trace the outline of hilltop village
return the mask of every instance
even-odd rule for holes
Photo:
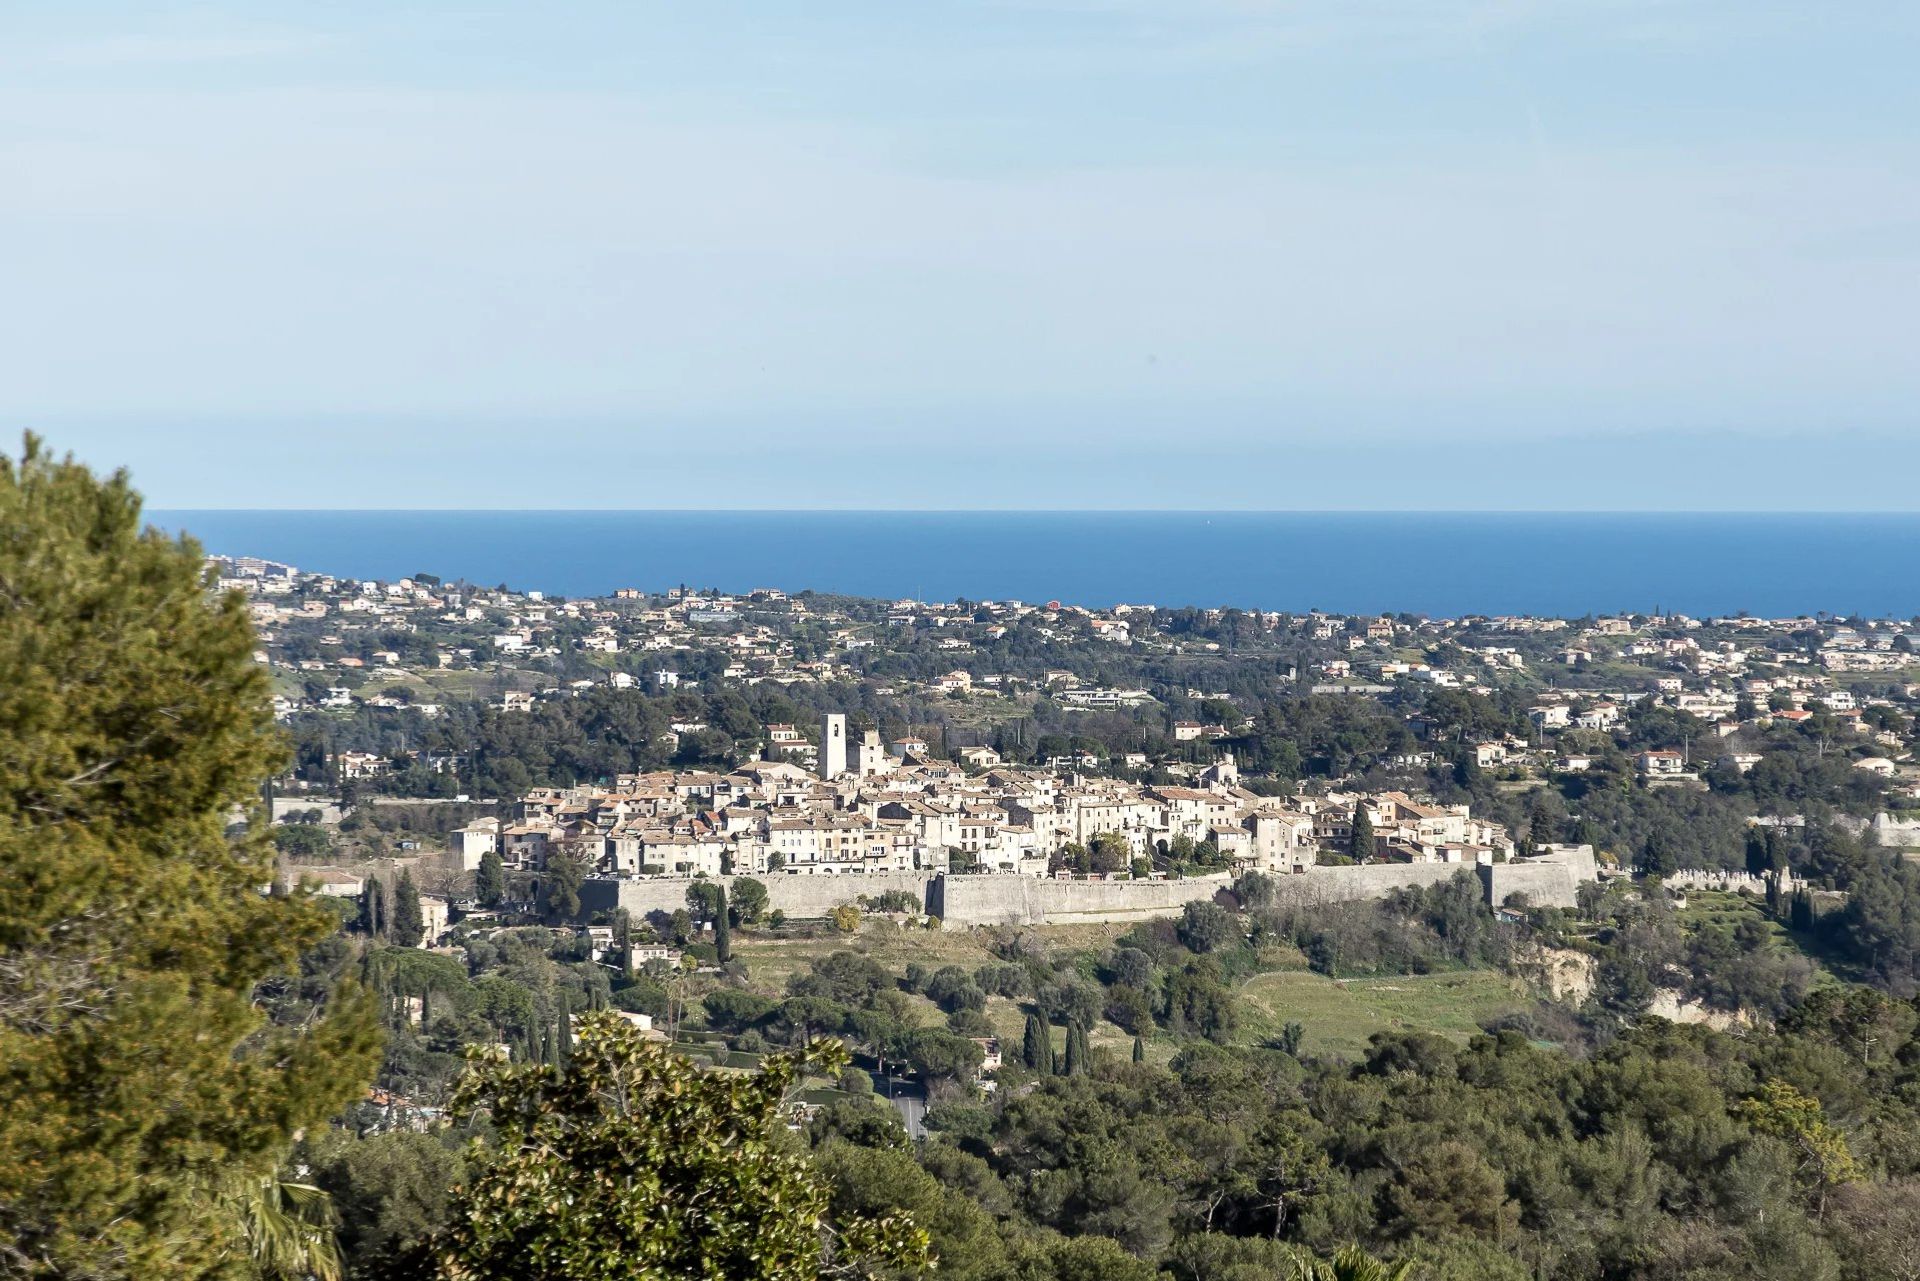
[[[1350,862],[1494,863],[1512,856],[1515,844],[1503,827],[1471,818],[1468,805],[1422,804],[1401,793],[1274,798],[1247,791],[1230,757],[1195,771],[1185,785],[1152,785],[994,763],[974,768],[929,760],[918,742],[897,743],[888,751],[869,730],[851,768],[829,751],[816,776],[788,762],[756,762],[724,775],[694,771],[622,776],[607,787],[539,789],[514,802],[510,824],[487,819],[458,831],[464,849],[497,845],[511,866],[539,869],[550,851],[569,846],[594,870],[614,875],[848,874],[895,871],[1151,875],[1172,867],[1297,874],[1328,856]],[[821,737],[831,745],[844,735],[844,717],[828,716]],[[1363,848],[1355,846],[1355,814],[1364,809]]]
[[[764,589],[740,595],[686,590],[572,601],[417,576],[393,582],[343,581],[256,559],[216,561],[220,586],[245,591],[299,756],[280,803],[298,813],[302,793],[441,801],[468,821],[400,841],[403,850],[445,846],[468,873],[492,850],[530,898],[555,856],[594,879],[914,874],[1146,880],[1258,872],[1287,876],[1378,864],[1492,867],[1547,855],[1608,872],[1668,859],[1673,870],[1740,868],[1741,846],[1703,858],[1678,848],[1664,828],[1580,800],[1613,792],[1756,790],[1774,773],[1768,750],[1807,748],[1840,782],[1861,824],[1901,841],[1920,779],[1910,760],[1916,631],[1893,620],[1653,616],[1444,619],[1000,602],[884,602]],[[1753,813],[1748,824],[1802,822],[1799,813]],[[1547,892],[1568,905],[1583,870]]]

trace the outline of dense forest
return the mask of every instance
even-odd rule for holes
[[[850,1047],[856,1062],[796,1140],[830,1181],[836,1213],[909,1216],[928,1229],[941,1274],[980,1279],[1100,1276],[1240,1279],[1276,1276],[1300,1248],[1323,1256],[1353,1242],[1434,1278],[1903,1277],[1920,1229],[1920,1009],[1876,983],[1818,985],[1804,953],[1756,908],[1733,929],[1683,927],[1666,894],[1620,883],[1579,910],[1498,921],[1484,909],[1472,878],[1335,909],[1286,908],[1260,875],[1242,877],[1229,904],[1195,903],[1180,919],[1140,925],[1100,949],[1059,947],[1042,931],[994,931],[980,966],[882,965],[869,930],[828,946],[775,990],[738,953],[747,940],[812,937],[734,913],[727,958],[696,942],[714,973],[614,972],[588,964],[571,934],[522,929],[470,942],[461,961],[379,946],[359,954],[390,1009],[386,1082],[434,1098],[459,1076],[458,1046],[495,1037],[564,1063],[559,1012],[606,1005],[645,1010],[720,1037],[688,1053],[756,1056],[830,1037]],[[1237,983],[1289,948],[1326,975],[1417,974],[1485,967],[1520,973],[1546,949],[1569,950],[1593,962],[1594,989],[1584,1001],[1535,1000],[1465,1041],[1416,1031],[1379,1033],[1355,1059],[1305,1053],[1298,1022],[1249,1038]],[[317,1178],[343,1205],[348,1240],[376,1260],[429,1238],[459,1155],[457,1139],[371,1129],[357,1140],[337,1131],[308,1145]],[[986,1099],[967,1087],[992,1026],[982,1012],[1005,1001],[1024,1011],[1025,1034],[1000,1041],[1007,1061]],[[928,1138],[915,1144],[873,1083],[890,1066],[926,1083]],[[1738,1018],[1723,1031],[1648,1017],[1656,990],[1669,987]],[[325,950],[338,969],[359,949],[343,937]],[[1808,947],[1848,936],[1837,917]],[[425,998],[432,1014],[410,1018],[407,994]],[[654,926],[622,923],[623,937],[650,938]]]

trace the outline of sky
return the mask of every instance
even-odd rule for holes
[[[148,4],[0,1],[0,433],[33,430],[98,466],[127,465],[155,507],[1920,510],[1920,4],[1765,0],[619,0]]]

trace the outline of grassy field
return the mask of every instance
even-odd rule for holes
[[[1309,1052],[1356,1057],[1364,1052],[1369,1037],[1378,1031],[1401,1030],[1437,1033],[1462,1042],[1479,1031],[1480,1020],[1529,1004],[1527,993],[1510,978],[1492,971],[1462,971],[1420,976],[1334,980],[1312,972],[1290,971],[1256,975],[1241,988],[1242,1039],[1255,1042],[1278,1033],[1286,1022],[1297,1021],[1305,1028],[1304,1048]]]
[[[1778,942],[1787,942],[1787,931],[1767,919],[1759,900],[1738,893],[1714,890],[1686,890],[1687,905],[1676,913],[1682,924],[1690,926],[1713,925],[1731,927],[1746,918],[1766,922]]]
[[[1305,969],[1305,959],[1287,948],[1262,955],[1262,965],[1274,967],[1240,986],[1240,1041],[1253,1044],[1277,1034],[1288,1020],[1306,1027],[1305,1048],[1312,1052],[1359,1056],[1373,1032],[1394,1029],[1428,1031],[1463,1041],[1478,1031],[1480,1020],[1529,1004],[1525,989],[1503,975],[1482,971],[1335,981]],[[772,995],[782,994],[791,975],[806,971],[815,960],[842,949],[861,951],[897,975],[913,962],[935,969],[951,963],[970,971],[993,960],[991,932],[904,930],[872,921],[858,936],[781,939],[746,932],[735,935],[734,954],[748,965],[753,989]],[[1049,927],[1040,932],[1055,949],[1098,950],[1126,931],[1125,924]],[[984,1013],[1010,1048],[1017,1045],[1024,1026],[1024,1012],[1016,1001],[992,996]],[[1131,1053],[1132,1036],[1103,1020],[1089,1033],[1092,1047],[1124,1057]],[[1164,1064],[1178,1050],[1175,1041],[1163,1033],[1147,1037],[1148,1060]],[[933,1003],[914,996],[913,1003],[924,1025],[944,1022]],[[1056,1051],[1064,1051],[1063,1033],[1055,1028]]]

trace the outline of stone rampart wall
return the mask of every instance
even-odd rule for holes
[[[794,919],[824,917],[833,907],[897,890],[909,893],[925,911],[932,874],[915,872],[884,872],[858,875],[769,874],[756,878],[768,889],[769,909],[778,909]],[[584,915],[624,908],[637,918],[657,911],[670,912],[686,905],[686,895],[693,878],[662,877],[620,880],[592,879],[582,884],[581,897]],[[734,876],[711,878],[731,890]]]
[[[934,887],[936,912],[951,925],[1074,923],[1139,920],[1179,914],[1189,902],[1211,899],[1231,884],[1231,878],[1221,875],[1172,880],[1074,881],[1003,875],[948,875]]]
[[[1189,902],[1208,900],[1230,887],[1232,878],[1224,874],[1175,880],[1064,880],[1000,874],[960,875],[892,872],[863,875],[772,874],[757,878],[768,888],[769,905],[796,919],[823,917],[835,906],[900,890],[951,926],[1120,922],[1178,915]],[[1378,864],[1365,866],[1311,867],[1305,873],[1273,876],[1280,900],[1302,905],[1377,900],[1401,888],[1435,886],[1471,869],[1459,864]],[[1497,906],[1514,892],[1524,893],[1535,906],[1573,906],[1576,884],[1593,878],[1593,866],[1555,860],[1476,869],[1489,901]],[[684,907],[690,878],[645,878],[628,880],[592,879],[581,886],[583,916],[623,908],[637,917]],[[715,878],[731,890],[733,877]]]

